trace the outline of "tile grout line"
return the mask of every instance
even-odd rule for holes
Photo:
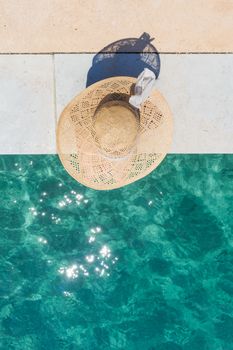
[[[53,55],[58,54],[56,55],[60,55],[68,54],[66,55],[83,54],[96,54],[100,52],[100,51],[55,51],[45,52],[41,51],[43,52],[0,52],[0,55]],[[177,55],[181,54],[182,55],[197,55],[195,54],[202,55],[210,55],[208,54],[217,55],[232,55],[233,51],[204,51],[158,51],[159,54]],[[137,51],[133,52],[134,51],[129,52],[125,51],[120,53],[126,53],[130,54],[141,53]],[[110,53],[107,51],[101,51],[102,54],[103,53]]]
[[[55,125],[55,143],[56,141],[56,131],[58,119],[57,112],[57,99],[56,82],[56,77],[55,60],[55,56],[56,55],[52,54],[53,71],[53,93],[54,109]]]

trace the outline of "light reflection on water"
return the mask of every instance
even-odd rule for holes
[[[62,266],[58,269],[58,273],[69,279],[77,279],[80,275],[84,276],[88,276],[93,275],[93,270],[98,277],[106,276],[110,276],[111,270],[110,265],[114,265],[118,261],[118,257],[112,257],[111,250],[107,245],[103,245],[97,254],[87,254],[84,258],[85,263],[81,264],[72,264],[68,266]]]
[[[67,267],[61,266],[58,271],[61,274],[68,278],[74,279],[79,277],[80,275],[85,276],[90,276],[95,270],[95,275],[100,277],[104,276],[110,276],[110,264],[114,265],[118,261],[118,257],[112,257],[112,253],[110,248],[106,245],[103,245],[97,254],[87,254],[84,258],[86,265],[82,264],[73,264]],[[90,229],[90,233],[91,232],[95,234],[102,232],[102,228],[98,226]],[[93,243],[96,237],[90,236],[88,240],[89,243]],[[98,241],[95,242],[98,243]]]
[[[90,276],[109,277],[111,273],[111,265],[115,265],[119,257],[114,256],[109,246],[103,243],[99,249],[99,245],[102,240],[99,242],[98,238],[103,232],[102,226],[96,225],[98,226],[91,226],[88,232],[86,241],[87,245],[90,245],[90,252],[86,251],[82,262],[80,259],[80,255],[76,262],[63,264],[57,269],[58,276],[59,275],[66,280],[73,280],[77,279],[81,276],[88,277]],[[57,214],[46,211],[47,203],[51,200],[50,195],[47,191],[40,192],[40,197],[38,200],[38,206],[35,202],[33,206],[29,207],[29,212],[34,220],[39,220],[47,217],[51,224],[62,225],[62,218]],[[55,206],[61,210],[65,210],[70,207],[70,208],[78,210],[80,206],[85,206],[90,200],[84,194],[71,189],[71,190],[60,193]],[[52,245],[53,236],[50,236],[50,244],[45,237],[39,236],[37,240],[40,245],[45,245],[47,246]],[[62,183],[58,182],[56,187],[60,188],[64,187]],[[52,259],[47,259],[48,265],[52,265]],[[67,298],[69,291],[63,292],[63,295]]]
[[[95,258],[95,256],[93,255],[88,255],[84,258],[88,261],[87,262],[91,263],[94,262]]]
[[[64,208],[71,207],[73,208],[78,207],[83,204],[87,204],[89,203],[89,199],[84,196],[84,195],[73,190],[71,190],[67,193],[66,191],[63,195],[60,195],[60,198],[57,203],[57,208],[61,209]],[[29,210],[33,216],[41,215],[44,216],[46,215],[46,210],[43,210],[43,208],[41,208],[42,212],[41,212],[33,206],[34,207],[29,207]],[[42,202],[43,204],[45,200],[53,199],[54,198],[49,198],[49,194],[46,191],[42,192],[38,201],[40,206]],[[51,219],[55,221],[56,224],[60,222],[61,220],[59,217],[52,214]],[[57,184],[58,188],[63,186],[62,182]],[[99,233],[98,228],[95,229],[98,230],[92,233]],[[16,199],[14,202],[16,203]]]
[[[42,237],[39,237],[38,240],[39,243],[46,244],[48,243],[46,239]]]

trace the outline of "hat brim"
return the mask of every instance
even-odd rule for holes
[[[126,77],[114,77],[97,82],[86,89],[72,100],[63,111],[59,120],[57,131],[57,148],[60,159],[64,167],[71,176],[85,186],[98,190],[107,190],[119,188],[142,178],[147,175],[159,165],[166,155],[171,144],[173,129],[173,123],[170,109],[166,101],[160,93],[156,89],[152,94],[143,104],[140,111],[140,129],[136,145],[131,151],[127,157],[121,158],[115,158],[107,157],[98,149],[91,133],[94,113],[100,102],[106,95],[116,93],[129,95],[133,84],[136,82],[136,78]]]

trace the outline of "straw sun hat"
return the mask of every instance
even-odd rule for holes
[[[57,144],[59,157],[64,167],[70,175],[85,186],[99,190],[108,190],[118,188],[131,183],[147,175],[159,165],[168,151],[172,138],[172,119],[170,110],[164,98],[158,91],[154,90],[148,99],[141,105],[140,110],[135,108],[128,103],[137,79],[123,76],[105,79],[90,86],[72,100],[64,110],[59,120],[57,132]]]

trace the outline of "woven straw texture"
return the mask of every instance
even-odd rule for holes
[[[171,113],[166,101],[158,91],[154,91],[152,95],[145,101],[141,107],[140,114],[140,123],[139,132],[135,146],[130,151],[127,156],[117,158],[113,157],[107,156],[98,148],[93,136],[93,125],[95,112],[103,100],[107,95],[111,95],[114,100],[122,100],[122,96],[129,97],[136,79],[129,77],[115,77],[100,81],[90,86],[79,95],[74,98],[63,111],[59,120],[57,131],[57,146],[59,156],[64,167],[71,176],[84,185],[91,188],[99,190],[108,190],[118,188],[131,183],[147,175],[159,165],[167,153],[169,149],[172,139],[173,126]]]
[[[134,111],[134,109],[130,107],[129,103],[121,101],[110,101],[103,104],[102,107],[98,108],[94,116],[93,135],[95,142],[96,140],[97,145],[102,152],[105,152],[105,155],[117,158],[126,156],[134,145],[139,132],[139,113]]]

